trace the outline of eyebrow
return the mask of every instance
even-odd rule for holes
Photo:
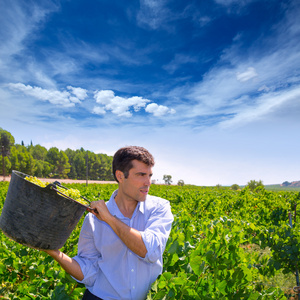
[[[139,175],[147,175],[147,173],[145,172],[137,172],[134,174]],[[150,175],[150,177],[154,174],[152,173],[148,174]]]

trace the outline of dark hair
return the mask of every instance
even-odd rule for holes
[[[118,182],[118,181],[115,174],[117,170],[123,171],[125,178],[127,178],[129,174],[129,170],[133,167],[132,161],[137,160],[144,163],[149,166],[154,166],[154,159],[152,155],[145,148],[137,146],[128,146],[126,147],[120,148],[115,154],[113,158],[112,166],[113,170],[113,175],[116,181]]]

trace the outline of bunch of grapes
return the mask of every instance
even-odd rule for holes
[[[50,182],[46,182],[42,181],[36,177],[32,176],[26,176],[25,179],[37,185],[42,187],[46,187],[49,183]]]
[[[71,188],[72,189],[65,189],[61,187],[57,186],[55,188],[63,194],[67,196],[84,205],[88,204],[87,203],[84,199],[81,198],[81,195],[79,190]],[[32,176],[26,176],[25,179],[39,186],[44,188],[45,187],[50,183],[42,181],[36,177]]]

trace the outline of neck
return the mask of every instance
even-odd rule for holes
[[[134,200],[130,200],[120,194],[120,192],[119,191],[115,198],[115,201],[118,207],[122,214],[126,217],[131,218],[134,211],[137,205],[138,201]]]

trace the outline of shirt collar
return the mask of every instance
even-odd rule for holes
[[[115,201],[115,198],[118,192],[118,190],[115,190],[111,196],[110,200],[108,201],[107,206],[111,214],[119,218],[124,218],[123,214],[120,211]]]
[[[138,203],[139,207],[139,211],[144,214],[145,210],[145,203],[146,199],[145,201],[141,202]]]
[[[123,214],[122,214],[117,205],[115,201],[115,198],[118,192],[118,189],[113,192],[111,197],[107,204],[107,206],[111,214],[119,218],[124,218]],[[145,202],[138,202],[137,206],[132,216],[132,218],[135,216],[138,210],[142,213],[144,214],[145,210]]]

